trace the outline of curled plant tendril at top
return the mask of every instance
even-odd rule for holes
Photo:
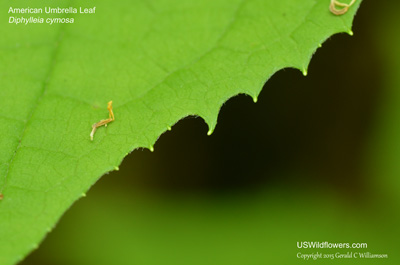
[[[346,13],[347,13],[348,9],[356,2],[356,0],[352,0],[349,4],[342,3],[336,0],[331,0],[330,6],[329,8],[332,13],[336,15],[342,15]],[[339,7],[341,8],[338,8]]]

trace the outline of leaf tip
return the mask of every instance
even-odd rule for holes
[[[151,152],[154,152],[154,147],[152,146],[150,146],[149,149]]]
[[[258,99],[257,96],[254,96],[253,99],[254,103],[257,103]]]
[[[207,133],[208,137],[209,136],[213,133],[213,130],[211,128]]]
[[[351,36],[355,35],[354,34],[354,33],[350,28],[347,33]]]
[[[81,197],[86,197],[86,193],[81,193]]]
[[[303,68],[302,72],[304,76],[307,76],[308,72],[306,68]]]
[[[172,130],[171,126],[167,126],[167,130],[170,131]]]
[[[115,165],[114,170],[119,171],[119,167],[117,165],[116,167]]]
[[[319,43],[318,46],[320,49],[322,47],[322,43]]]

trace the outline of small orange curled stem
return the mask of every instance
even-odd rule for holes
[[[90,134],[91,141],[93,141],[94,134],[97,128],[104,125],[106,127],[108,123],[109,123],[115,120],[114,114],[112,108],[112,101],[110,101],[108,102],[108,106],[107,108],[109,112],[109,118],[104,120],[102,120],[92,125],[92,130]]]
[[[342,3],[336,0],[331,0],[330,6],[329,8],[332,13],[336,15],[342,15],[348,12],[348,10],[356,1],[357,0],[353,0],[348,4]],[[337,8],[337,7],[341,7],[342,8]]]

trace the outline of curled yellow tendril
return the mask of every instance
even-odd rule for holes
[[[356,2],[356,0],[352,0],[349,4],[342,3],[336,0],[331,0],[330,6],[329,8],[332,13],[336,15],[342,15],[346,13],[347,13],[348,9]],[[339,7],[341,8],[338,8]]]
[[[97,128],[104,125],[106,127],[108,123],[109,123],[115,120],[112,108],[112,101],[110,101],[108,102],[108,106],[107,108],[109,112],[109,118],[104,120],[102,120],[92,125],[92,130],[90,134],[90,137],[93,142],[93,140],[94,134]]]

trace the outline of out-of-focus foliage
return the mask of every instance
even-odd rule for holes
[[[400,22],[396,16],[396,11],[400,6],[396,1],[391,1],[394,3],[383,5],[377,12],[380,18],[374,25],[374,34],[375,32],[374,44],[379,47],[381,57],[383,62],[381,71],[382,75],[382,85],[385,89],[383,95],[381,95],[381,103],[377,112],[375,124],[370,147],[367,167],[369,172],[369,175],[373,177],[372,182],[375,187],[382,190],[382,197],[389,199],[390,203],[394,205],[400,205],[400,121],[400,77],[399,73],[400,65],[400,36],[399,32]],[[398,213],[400,214],[400,208]]]
[[[397,264],[398,260],[396,256],[398,247],[394,242],[395,237],[390,234],[397,225],[385,211],[371,208],[372,214],[361,205],[352,206],[337,202],[337,198],[325,190],[314,191],[310,190],[297,191],[292,187],[285,190],[266,191],[264,195],[255,195],[221,198],[154,196],[123,193],[115,190],[105,195],[105,189],[89,192],[95,199],[86,200],[75,207],[73,216],[67,214],[60,227],[43,245],[44,249],[35,254],[23,264],[49,264],[56,263],[61,265],[76,264],[141,264],[156,265],[160,264],[177,265],[191,264],[195,265],[210,264],[238,265],[247,264],[251,265],[276,263],[289,264],[301,264],[302,260],[296,258],[297,253],[334,253],[360,252],[385,253],[390,256],[390,260],[385,260],[386,264]],[[368,243],[368,249],[297,249],[296,242],[311,241],[343,243]],[[376,260],[324,260],[318,262],[322,264],[377,264]]]

